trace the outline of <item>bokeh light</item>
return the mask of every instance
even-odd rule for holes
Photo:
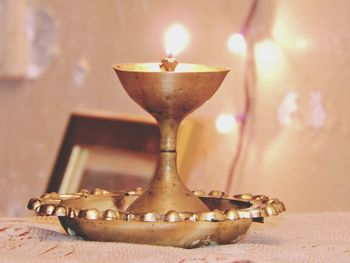
[[[228,114],[222,114],[217,118],[216,123],[216,127],[219,132],[225,134],[227,134],[233,131],[237,124],[237,122],[235,116]]]
[[[245,39],[243,35],[239,33],[234,33],[236,34],[231,35],[229,39],[228,40],[228,47],[231,52],[239,54],[244,55],[246,54],[247,46]]]

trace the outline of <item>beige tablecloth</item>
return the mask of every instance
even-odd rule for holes
[[[79,262],[183,262],[218,262],[222,263],[239,261],[248,262],[350,262],[350,212],[345,213],[324,213],[290,214],[286,213],[276,217],[267,218],[265,224],[254,224],[250,230],[248,236],[240,243],[229,245],[204,247],[196,249],[184,249],[120,243],[87,242],[71,238],[64,234],[57,220],[53,217],[40,219],[28,218],[0,218],[0,262]]]

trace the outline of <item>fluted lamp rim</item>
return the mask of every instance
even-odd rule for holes
[[[199,64],[187,63],[179,63],[174,71],[161,71],[159,62],[153,62],[151,63],[122,63],[114,64],[113,69],[118,71],[127,72],[153,73],[166,74],[194,74],[208,73],[225,72],[229,72],[230,70],[229,68],[212,65]]]

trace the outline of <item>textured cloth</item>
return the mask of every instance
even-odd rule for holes
[[[0,262],[51,262],[149,262],[218,262],[222,263],[231,262],[350,262],[350,212],[346,213],[323,213],[291,214],[285,213],[277,217],[267,218],[264,224],[253,224],[246,238],[237,244],[205,247],[194,249],[188,249],[120,243],[89,242],[75,239],[68,236],[64,233],[55,217],[37,218],[6,218],[0,219]]]

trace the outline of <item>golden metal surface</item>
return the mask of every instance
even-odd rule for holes
[[[262,195],[243,194],[230,197],[220,191],[212,191],[208,194],[201,190],[189,191],[179,178],[176,167],[176,138],[179,125],[186,116],[207,101],[217,90],[228,72],[228,69],[210,66],[179,63],[173,71],[165,71],[159,67],[158,63],[126,64],[115,65],[114,68],[124,88],[130,97],[157,120],[161,132],[160,155],[159,166],[149,188],[145,191],[139,188],[133,191],[115,191],[111,192],[100,189],[96,189],[90,193],[85,189],[78,193],[64,195],[55,193],[45,194],[40,199],[31,199],[28,204],[28,208],[35,211],[38,216],[57,216],[68,234],[88,240],[124,242],[192,248],[210,244],[226,244],[238,241],[245,235],[252,222],[262,222],[264,217],[276,215],[286,210],[283,203],[276,199],[271,199]]]
[[[143,192],[141,188],[126,192],[120,191],[110,192],[100,189],[96,189],[89,194],[85,191],[69,195],[65,195],[54,193],[44,195],[40,198],[30,200],[27,207],[40,216],[59,216],[60,221],[69,235],[80,237],[86,240],[109,241],[173,246],[191,248],[209,244],[226,244],[238,241],[246,234],[253,220],[259,220],[267,216],[277,215],[285,210],[283,203],[276,199],[270,199],[266,196],[246,194],[229,197],[220,191],[213,191],[208,194],[201,190],[192,192],[207,206],[209,212],[185,212],[172,210],[162,214],[157,211],[150,211],[143,213],[136,213],[128,212],[128,208]]]
[[[143,64],[125,64],[115,65],[114,68],[124,88],[130,97],[157,120],[161,132],[160,155],[160,164],[157,172],[148,190],[129,207],[127,211],[141,213],[154,210],[163,213],[172,210],[187,212],[201,212],[208,211],[207,207],[195,196],[189,191],[179,178],[176,167],[176,137],[178,128],[183,118],[196,109],[208,100],[218,89],[229,70],[225,68],[213,67],[202,65],[179,63],[174,72],[162,72],[159,67],[159,63],[147,63]]]

